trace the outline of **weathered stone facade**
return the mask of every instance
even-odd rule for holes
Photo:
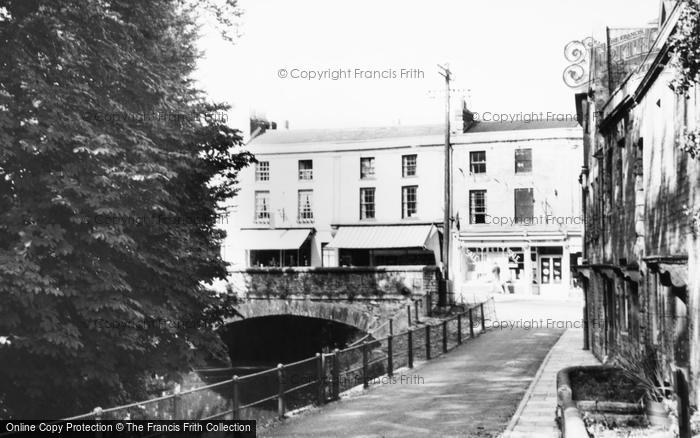
[[[231,291],[241,297],[267,297],[284,298],[298,296],[335,300],[416,298],[427,295],[437,294],[437,281],[438,269],[433,266],[388,266],[386,267],[330,267],[251,268],[232,272],[230,276]]]
[[[639,349],[655,353],[670,384],[684,385],[675,372],[679,370],[690,385],[692,405],[699,405],[700,338],[698,334],[700,282],[698,275],[698,242],[686,213],[686,206],[698,205],[700,194],[700,163],[678,147],[678,140],[686,128],[696,129],[700,114],[697,89],[688,99],[677,95],[667,86],[674,73],[668,65],[668,37],[677,23],[678,13],[671,15],[659,30],[660,36],[651,52],[658,53],[649,66],[632,75],[610,94],[603,84],[596,83],[585,93],[576,95],[584,124],[584,165],[581,178],[585,220],[583,264],[577,268],[585,290],[588,328],[587,333],[594,354],[602,360]]]
[[[232,272],[229,278],[229,292],[235,294],[242,303],[236,308],[241,318],[250,318],[274,315],[291,315],[327,319],[353,326],[368,333],[418,299],[421,306],[419,315],[426,315],[429,307],[434,308],[438,302],[439,269],[433,266],[389,266],[385,267],[335,267],[253,268]],[[405,321],[402,317],[396,320],[398,330]]]

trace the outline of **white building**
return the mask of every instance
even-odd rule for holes
[[[250,150],[258,158],[258,163],[243,171],[240,176],[241,190],[235,201],[238,207],[234,219],[237,229],[231,229],[224,256],[238,267],[283,265],[288,266],[406,265],[435,264],[435,252],[439,252],[439,240],[435,224],[442,222],[443,182],[441,178],[443,166],[442,128],[438,126],[327,130],[270,130],[250,143]]]
[[[453,176],[454,212],[457,224],[452,235],[456,246],[452,259],[452,279],[465,290],[475,290],[499,276],[498,284],[514,288],[516,292],[541,294],[565,292],[571,283],[570,264],[581,254],[583,219],[581,213],[580,188],[577,178],[582,165],[582,130],[576,122],[535,122],[524,123],[478,123],[454,140],[453,162],[454,166]]]
[[[248,146],[259,162],[241,172],[239,194],[223,256],[237,269],[256,266],[356,266],[441,264],[441,237],[444,196],[444,127],[438,126],[398,127],[386,128],[315,130],[271,130],[256,139]],[[582,131],[576,122],[475,123],[465,132],[452,135],[453,153],[452,197],[453,229],[451,237],[451,278],[459,284],[492,280],[495,265],[500,267],[500,282],[512,281],[518,291],[536,292],[569,282],[569,256],[580,251],[580,207],[577,177],[580,170]]]

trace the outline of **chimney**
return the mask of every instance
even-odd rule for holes
[[[474,122],[474,115],[468,108],[466,99],[464,95],[460,95],[453,104],[451,110],[451,123],[450,121],[451,134],[465,133]]]

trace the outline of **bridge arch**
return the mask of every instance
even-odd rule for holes
[[[225,325],[246,319],[270,316],[295,316],[322,319],[344,324],[355,328],[363,332],[368,333],[382,323],[382,312],[375,306],[368,304],[328,301],[298,300],[262,299],[256,299],[247,301],[236,306],[238,315],[224,320]]]

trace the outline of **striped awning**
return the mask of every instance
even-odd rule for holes
[[[250,230],[241,230],[241,240],[238,245],[244,249],[249,250],[298,250],[312,231],[312,229],[260,229]]]
[[[417,248],[433,249],[437,241],[437,228],[433,225],[387,225],[385,226],[340,226],[333,240],[328,244],[326,248],[359,249]]]

